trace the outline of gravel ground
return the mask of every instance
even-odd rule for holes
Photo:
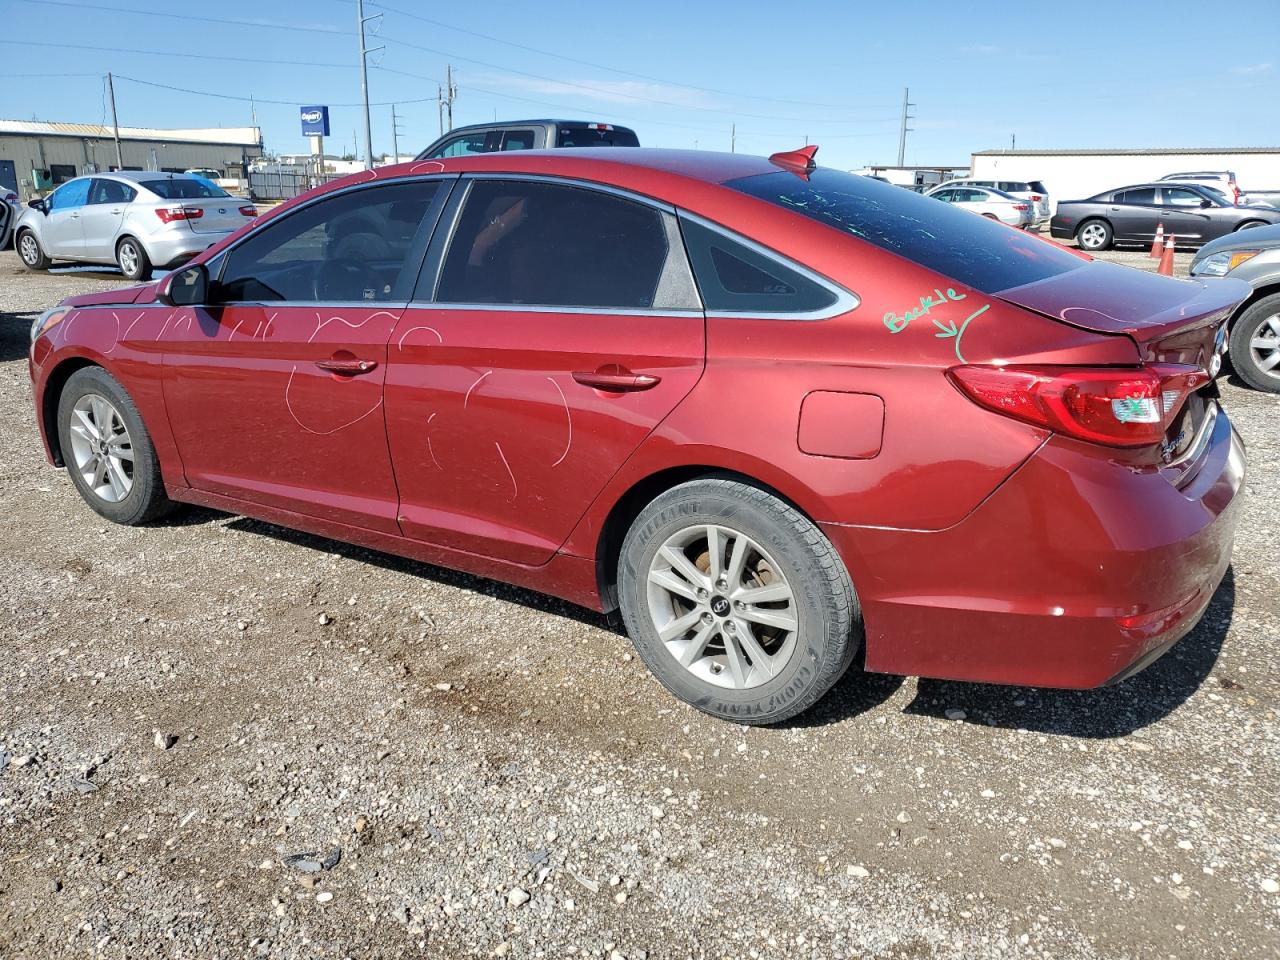
[[[748,729],[708,719],[667,697],[604,619],[526,592],[213,512],[192,510],[147,530],[111,527],[83,506],[67,478],[44,464],[31,413],[25,357],[29,320],[63,296],[121,282],[94,270],[31,277],[10,252],[0,254],[0,492],[4,505],[0,585],[0,957],[544,957],[1261,958],[1280,954],[1280,671],[1280,535],[1274,505],[1280,498],[1280,399],[1225,383],[1226,405],[1250,448],[1251,471],[1233,566],[1199,629],[1148,671],[1113,688],[1083,694],[850,674],[818,709],[781,729]],[[1152,268],[1138,252],[1116,258]]]

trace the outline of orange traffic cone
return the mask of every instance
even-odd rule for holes
[[[1158,274],[1172,277],[1174,274],[1174,246],[1175,236],[1171,233],[1165,235],[1165,241],[1161,258],[1157,271]]]
[[[1164,232],[1163,223],[1161,220],[1158,224],[1154,239],[1149,255],[1150,259],[1160,259],[1162,255],[1164,243]]]

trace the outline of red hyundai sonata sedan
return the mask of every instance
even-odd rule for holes
[[[1225,320],[1248,289],[1235,280],[1177,281],[1098,261],[882,182],[813,166],[811,150],[771,157],[615,149],[495,154],[390,167],[338,181],[281,206],[155,284],[68,300],[36,321],[30,357],[36,412],[50,462],[63,467],[93,510],[121,524],[146,523],[179,502],[197,503],[534,588],[601,611],[619,608],[639,655],[671,693],[709,713],[747,723],[778,722],[814,704],[864,647],[868,670],[978,681],[1084,688],[1119,680],[1154,660],[1198,621],[1229,562],[1244,467],[1243,448],[1214,394]]]

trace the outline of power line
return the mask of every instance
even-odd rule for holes
[[[123,47],[43,42],[28,40],[8,40],[0,39],[0,44],[65,49],[87,50],[100,52],[119,53],[212,61],[248,63],[258,65],[285,65],[307,67],[340,68],[353,68],[357,65],[350,63],[328,63],[274,59],[268,60],[253,58],[205,55],[187,52],[143,50]]]
[[[245,26],[257,29],[280,29],[292,32],[306,32],[345,36],[348,32],[337,27],[308,26],[235,19],[179,14],[115,6],[107,7],[70,0],[26,0],[40,6],[56,6],[98,11],[113,14],[133,14],[146,16],[150,18],[161,18],[226,25]]]
[[[295,107],[307,103],[306,99],[285,100],[271,99],[254,96],[238,96],[229,94],[199,90],[145,80],[115,73],[115,78],[146,86],[193,95],[234,101]],[[369,106],[380,106],[401,105],[434,102],[436,97],[415,99],[404,99],[393,101],[371,102]],[[363,101],[354,103],[335,103],[327,105],[335,107],[363,107]]]

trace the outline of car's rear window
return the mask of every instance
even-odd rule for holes
[[[607,129],[585,125],[560,124],[558,128],[556,145],[563,148],[576,147],[625,146],[639,146],[638,138],[632,130],[624,127],[614,127]]]
[[[193,177],[185,178],[161,179],[140,182],[141,187],[163,198],[171,200],[221,198],[229,196],[225,191],[206,180]]]
[[[785,172],[762,174],[725,182],[726,186],[826,224],[986,293],[993,293],[1070,271],[1083,265],[1083,260],[1045,241],[957,207],[860,176],[820,167],[806,176]]]
[[[1041,181],[1029,181],[1028,184],[1032,191],[1043,194],[1048,194],[1047,190]]]

